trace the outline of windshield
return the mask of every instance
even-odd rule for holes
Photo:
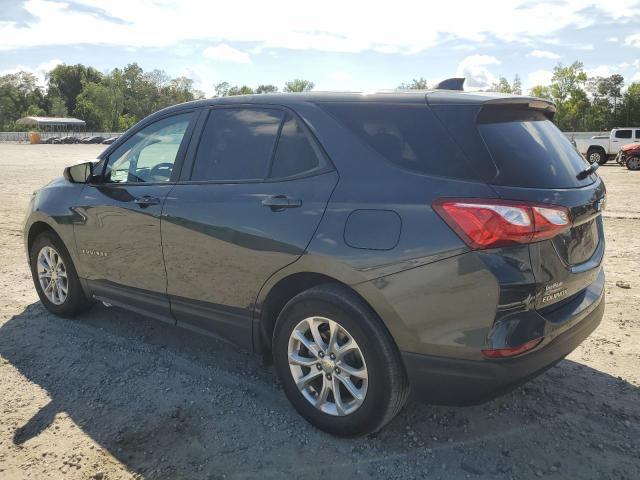
[[[594,180],[594,175],[578,180],[578,174],[590,165],[577,151],[562,132],[542,113],[530,110],[504,109],[490,110],[481,112],[478,118],[478,127],[497,169],[497,175],[490,183],[497,185],[534,188],[575,188],[591,184]]]

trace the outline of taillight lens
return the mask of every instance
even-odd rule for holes
[[[565,207],[492,199],[445,199],[436,200],[432,205],[434,209],[453,230],[473,249],[482,249],[528,243],[548,239],[570,228],[571,224],[569,212]]]
[[[516,356],[524,353],[534,348],[541,343],[542,339],[538,338],[530,341],[522,345],[515,347],[496,349],[486,349],[482,350],[483,355],[489,358],[507,358]]]

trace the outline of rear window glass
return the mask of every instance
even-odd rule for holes
[[[358,136],[385,159],[400,167],[426,174],[454,178],[477,179],[476,173],[467,165],[465,157],[449,136],[427,105],[404,105],[377,103],[343,103],[324,103],[320,106]]]
[[[589,165],[566,137],[543,113],[530,110],[506,109],[485,109],[478,116],[478,127],[497,168],[497,175],[490,183],[497,185],[534,188],[572,188],[588,185],[594,181],[591,177],[580,180],[576,176]]]

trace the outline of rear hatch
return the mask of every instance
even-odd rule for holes
[[[605,188],[603,181],[595,174],[582,173],[589,165],[551,120],[554,106],[546,102],[523,98],[501,98],[478,106],[436,104],[432,106],[466,153],[476,164],[476,169],[483,173],[487,182],[502,199],[565,207],[570,213],[571,227],[550,239],[532,243],[530,247],[531,264],[536,279],[535,308],[550,311],[568,302],[596,280],[604,251],[604,241],[601,213],[604,206]]]

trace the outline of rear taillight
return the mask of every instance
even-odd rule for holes
[[[524,344],[515,347],[496,349],[488,349],[482,350],[483,355],[489,358],[507,358],[516,356],[524,353],[534,348],[541,343],[542,339],[538,338],[530,341]]]
[[[490,199],[453,199],[444,198],[435,201],[432,205],[434,209],[443,219],[462,239],[471,249],[482,249],[529,243],[548,239],[568,229],[571,225],[569,211],[564,207],[549,205],[543,205],[524,202]]]

